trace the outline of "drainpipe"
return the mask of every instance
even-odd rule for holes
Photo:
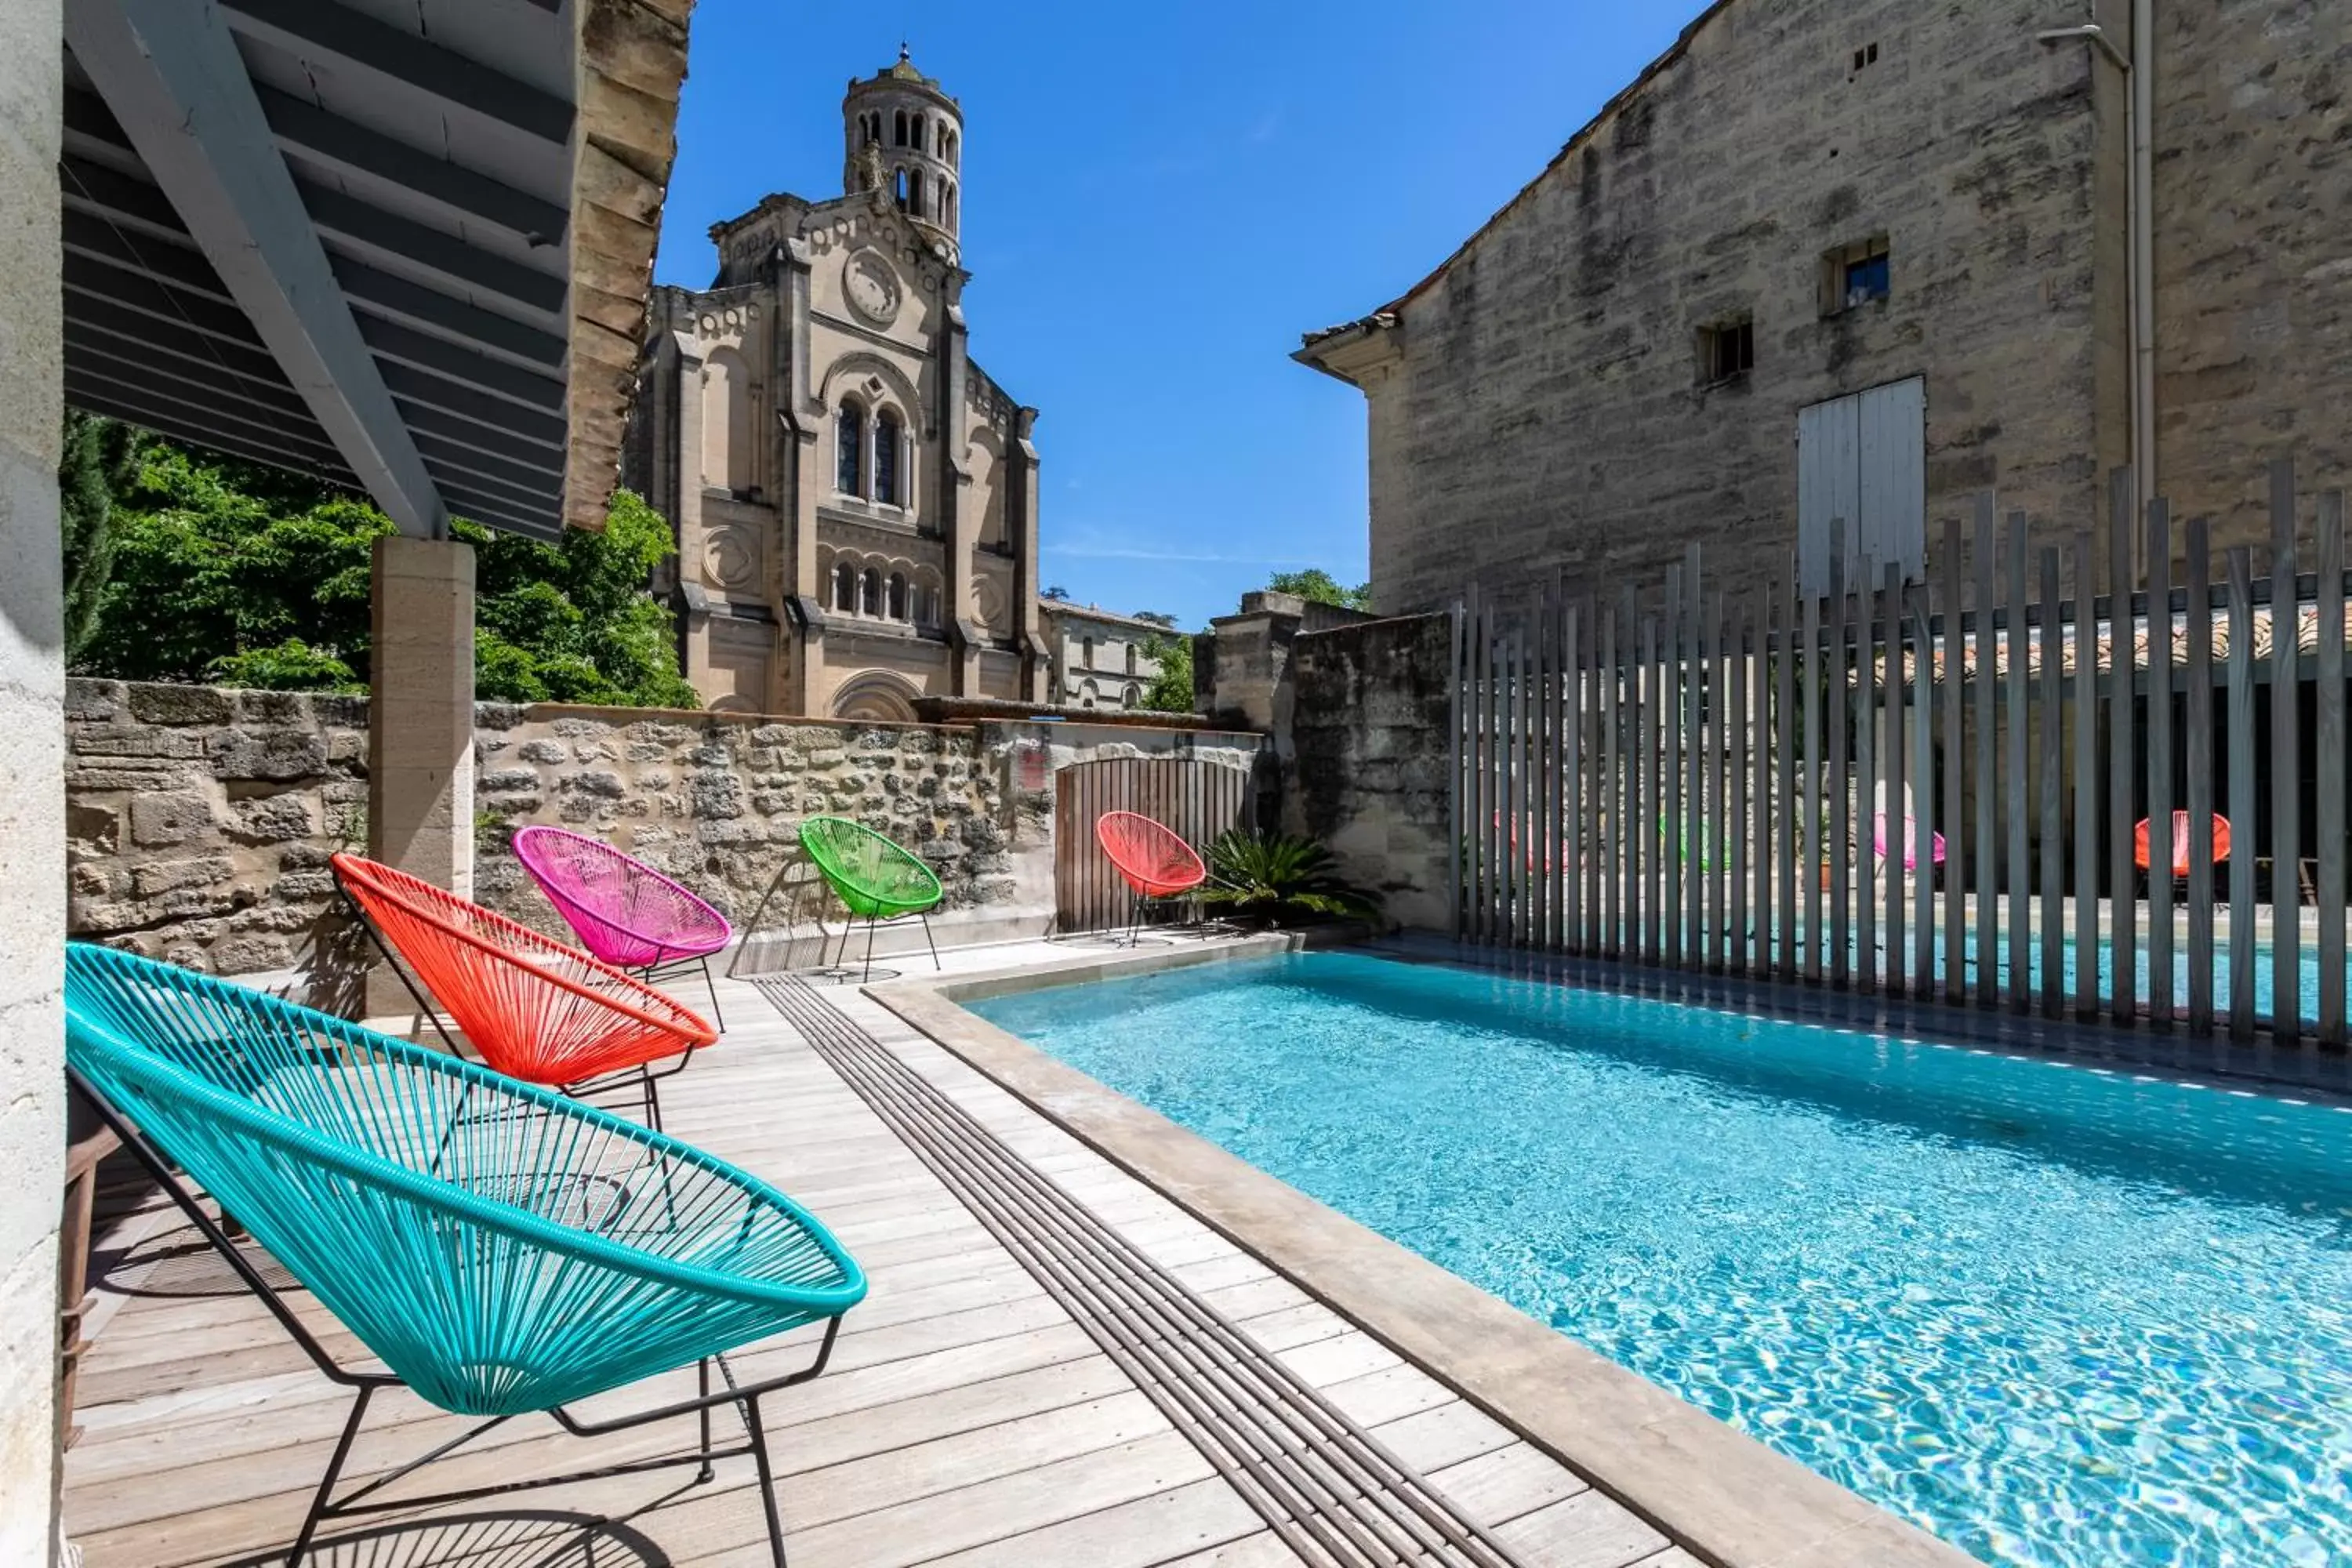
[[[2131,455],[2136,494],[2142,505],[2157,494],[2156,435],[2156,318],[2153,274],[2154,223],[2152,127],[2154,113],[2154,0],[2133,0],[2130,56],[2126,56],[2097,24],[2044,31],[2036,36],[2044,45],[2084,40],[2095,46],[2125,77],[2129,91],[2127,114],[2130,157],[2126,220],[2128,228]]]

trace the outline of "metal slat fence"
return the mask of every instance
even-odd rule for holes
[[[2179,531],[2162,500],[2139,506],[2118,476],[2105,583],[2087,532],[2037,551],[2023,516],[1979,500],[1971,531],[1953,520],[1926,581],[1906,581],[1897,563],[1832,564],[1827,595],[1802,596],[1794,558],[1751,595],[1715,592],[1694,549],[1653,595],[1576,595],[1555,582],[1529,605],[1472,595],[1458,612],[1452,746],[1457,936],[1477,942],[1736,975],[1767,975],[2076,1019],[2312,1040],[2337,1049],[2347,1043],[2347,588],[2342,494],[2300,502],[2290,462],[2273,471],[2269,573],[2242,547],[2214,558],[2204,518]]]

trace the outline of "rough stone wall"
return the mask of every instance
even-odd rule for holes
[[[1796,546],[1796,416],[1802,405],[1916,374],[1927,378],[1927,540],[1982,487],[2060,530],[2094,525],[2104,469],[2124,460],[2120,426],[2097,421],[2098,315],[2122,303],[2095,288],[2094,237],[2101,214],[2102,97],[2090,48],[2041,45],[2035,31],[2078,19],[2042,0],[1923,7],[1898,0],[1743,1],[1716,13],[1400,312],[1401,363],[1371,384],[1373,571],[1378,609],[1392,615],[1449,604],[1472,579],[1504,593],[1565,569],[1582,583],[1653,582],[1689,542],[1702,542],[1719,582],[1784,563]],[[1892,298],[1824,317],[1821,291],[1825,253],[1883,235],[1891,242]],[[1754,371],[1725,386],[1701,385],[1698,330],[1745,313],[1754,318]]]
[[[2216,545],[2269,542],[2264,464],[2294,452],[2307,490],[2352,485],[2352,255],[2345,229],[2352,198],[2352,8],[2338,0],[2205,0],[2161,7],[2157,31],[2156,205],[2159,477],[2178,517],[2213,516]]]
[[[1016,893],[1008,868],[998,777],[981,763],[979,738],[970,730],[807,721],[776,722],[727,716],[484,704],[478,709],[476,898],[489,907],[559,935],[562,927],[509,848],[512,829],[532,822],[554,824],[604,838],[690,887],[739,923],[749,917],[779,869],[796,856],[798,826],[809,815],[845,816],[884,831],[924,858],[942,879],[948,910],[1009,902]]]
[[[329,967],[350,941],[327,862],[338,849],[365,850],[367,704],[360,699],[79,679],[70,681],[67,707],[69,931],[74,935],[226,975]]]
[[[1380,895],[1388,918],[1410,929],[1451,930],[1447,903],[1452,616],[1433,614],[1297,635],[1290,646],[1288,673],[1294,697],[1287,750],[1286,829],[1315,838],[1334,851],[1345,878]]]
[[[846,816],[887,833],[919,854],[942,879],[947,921],[1042,922],[1053,909],[1053,774],[1074,762],[1115,755],[1184,754],[1248,769],[1265,745],[1262,736],[1127,724],[982,721],[934,727],[610,709],[482,703],[475,715],[474,897],[488,906],[559,937],[567,933],[510,851],[512,830],[531,822],[559,825],[600,837],[690,886],[740,925],[796,853],[798,827],[812,814]],[[76,679],[67,709],[70,932],[204,970],[290,987],[337,1011],[353,1008],[364,939],[346,921],[328,863],[333,852],[367,844],[368,705],[364,699]],[[792,895],[784,917],[806,921],[811,909]]]

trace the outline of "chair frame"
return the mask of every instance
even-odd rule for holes
[[[830,1317],[813,1361],[791,1373],[748,1385],[737,1385],[724,1356],[705,1357],[698,1365],[700,1394],[653,1409],[597,1421],[583,1420],[561,1405],[543,1412],[572,1436],[594,1437],[688,1415],[698,1416],[699,1443],[692,1453],[636,1460],[548,1478],[498,1483],[386,1501],[367,1500],[515,1417],[501,1415],[482,1419],[467,1431],[337,1499],[336,1487],[375,1393],[404,1384],[391,1373],[353,1371],[339,1363],[316,1339],[175,1172],[172,1163],[77,1069],[68,1065],[68,1082],[136,1158],[326,1379],[356,1394],[345,1425],[288,1555],[289,1568],[301,1568],[320,1526],[331,1521],[399,1510],[437,1507],[518,1492],[692,1465],[698,1466],[695,1485],[711,1481],[716,1461],[748,1455],[753,1458],[774,1568],[787,1568],[783,1531],[760,1403],[764,1396],[815,1378],[825,1369],[835,1345],[842,1316]],[[747,1436],[740,1446],[714,1447],[710,1413],[722,1404],[736,1406]],[[714,1363],[726,1387],[714,1394],[709,1384]]]
[[[598,1097],[611,1090],[635,1086],[646,1125],[656,1131],[663,1131],[659,1097],[659,1082],[684,1070],[702,1046],[688,1046],[658,1069],[649,1064],[551,1087],[568,1097],[591,1103],[604,1104]],[[336,890],[353,921],[364,931],[393,973],[397,975],[425,1019],[452,1056],[472,1061],[441,1018],[438,1005],[339,877]],[[650,984],[655,977],[649,973],[638,977]]]

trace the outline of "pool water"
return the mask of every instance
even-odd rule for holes
[[[1220,965],[988,1000],[974,1010],[1767,1443],[1990,1563],[2063,1568],[2342,1563],[2352,1560],[2352,1111],[2246,1092],[1607,994],[1457,969],[1327,952]]]

